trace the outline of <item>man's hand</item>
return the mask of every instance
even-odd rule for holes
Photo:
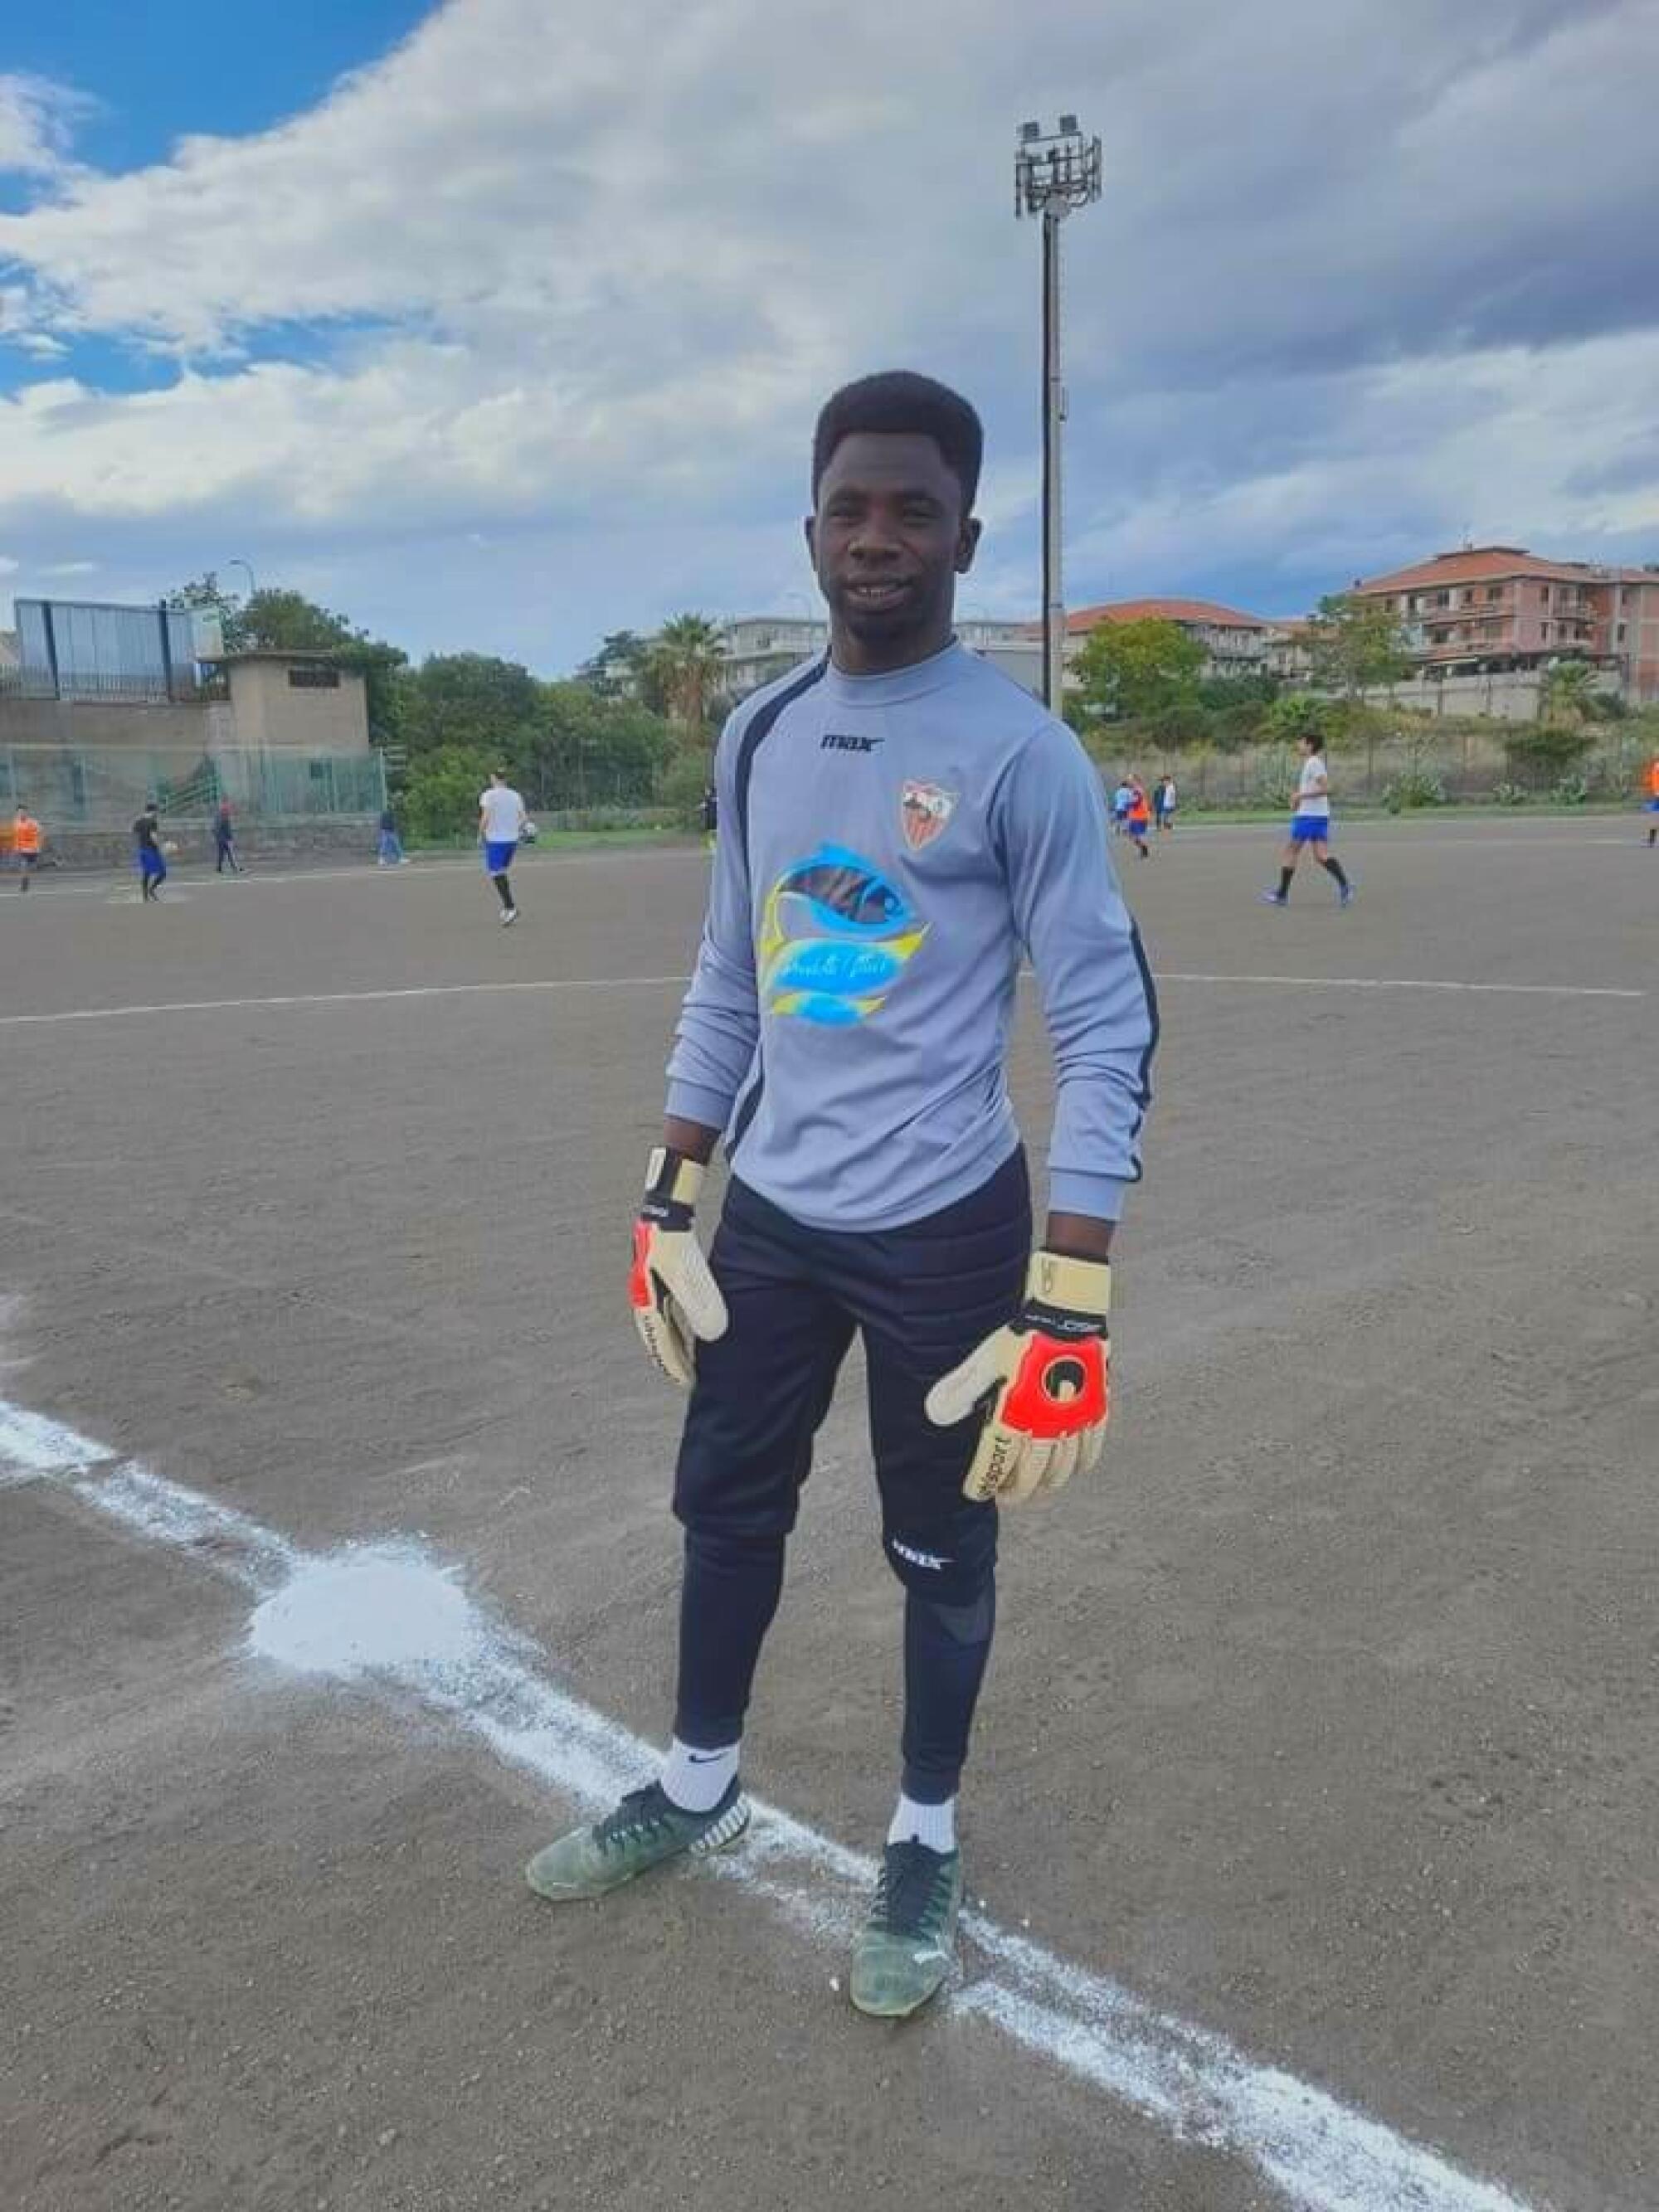
[[[641,1340],[664,1374],[688,1389],[694,1380],[696,1341],[718,1340],[729,1326],[726,1305],[692,1231],[693,1212],[704,1171],[701,1164],[664,1148],[657,1148],[649,1158],[646,1193],[634,1230],[629,1297]]]
[[[963,1363],[933,1386],[925,1402],[928,1418],[944,1427],[966,1419],[987,1400],[983,1431],[963,1491],[970,1500],[1016,1504],[1063,1486],[1075,1472],[1090,1472],[1103,1453],[1109,1413],[1109,1359],[1107,1327],[1110,1266],[1042,1250],[1032,1256],[1024,1307],[1016,1320],[988,1337]]]

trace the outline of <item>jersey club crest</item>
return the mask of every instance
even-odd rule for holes
[[[906,842],[913,849],[921,849],[938,837],[947,826],[957,802],[958,794],[931,782],[907,779],[902,787],[901,797],[901,823]]]

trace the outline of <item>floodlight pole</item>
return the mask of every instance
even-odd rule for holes
[[[1062,428],[1066,412],[1061,365],[1060,226],[1067,214],[1099,198],[1101,189],[1101,141],[1084,141],[1074,116],[1064,115],[1056,133],[1046,137],[1040,125],[1030,121],[1021,126],[1016,156],[1016,216],[1040,216],[1042,228],[1042,641],[1043,698],[1052,711],[1059,713],[1063,693],[1066,629],[1062,555]]]

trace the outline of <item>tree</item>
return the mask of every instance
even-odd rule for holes
[[[416,838],[449,837],[475,829],[477,821],[479,793],[487,784],[490,767],[500,764],[490,752],[465,746],[440,746],[422,755],[411,764],[401,800],[405,827]]]
[[[653,799],[661,769],[673,750],[673,736],[663,719],[630,701],[598,698],[583,684],[574,682],[542,684],[531,763],[527,771],[537,805],[582,809],[593,805],[644,805]]]
[[[1577,659],[1558,660],[1547,672],[1543,689],[1541,704],[1544,719],[1554,725],[1577,728],[1593,714],[1595,672],[1588,662]]]
[[[1366,688],[1395,684],[1409,673],[1413,664],[1400,626],[1387,603],[1352,593],[1325,596],[1308,623],[1305,639],[1315,688],[1340,693],[1351,698]]]
[[[468,748],[521,774],[533,749],[543,688],[522,665],[489,655],[465,653],[428,657],[410,677],[405,720],[410,752],[422,753],[442,748]]]
[[[218,622],[222,646],[228,653],[244,649],[247,641],[241,599],[221,586],[216,572],[209,571],[166,595],[165,604],[168,608],[212,615]]]
[[[1156,617],[1120,623],[1103,623],[1091,632],[1077,658],[1073,672],[1085,710],[1115,716],[1139,716],[1191,704],[1196,698],[1198,679],[1206,658],[1203,646],[1175,623]]]
[[[574,681],[600,698],[614,700],[639,696],[652,649],[647,641],[634,631],[627,629],[605,635],[596,653],[577,670]]]
[[[1331,702],[1308,692],[1288,692],[1275,701],[1264,717],[1261,735],[1275,743],[1291,743],[1310,734],[1323,743],[1328,742],[1335,714]]]
[[[708,702],[726,673],[720,627],[707,617],[687,612],[664,624],[650,654],[650,665],[660,684],[670,717],[688,730],[702,730],[705,724]]]

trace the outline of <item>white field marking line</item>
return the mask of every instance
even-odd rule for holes
[[[684,974],[573,979],[529,979],[383,988],[343,993],[283,994],[203,1001],[170,1002],[0,1016],[0,1027],[76,1024],[120,1018],[268,1008],[287,1008],[416,1000],[441,996],[596,991],[634,988],[685,987],[691,979]],[[1439,992],[1507,995],[1537,995],[1639,1000],[1649,995],[1643,988],[1420,979],[1154,971],[1155,982]]]
[[[613,989],[627,987],[684,987],[690,980],[688,975],[575,979],[526,979],[386,988],[339,993],[284,994],[206,1001],[174,1002],[0,1016],[0,1026],[54,1024],[127,1018],[272,1007],[291,1007],[420,1000],[438,996]]]
[[[1301,988],[1387,991],[1395,990],[1510,995],[1538,995],[1641,1000],[1648,995],[1644,988],[1401,978],[1154,971],[1157,983],[1184,983],[1224,985],[1275,985]]]
[[[445,1715],[509,1762],[591,1808],[608,1806],[659,1756],[646,1742],[556,1686],[536,1645],[495,1621],[415,1541],[395,1541],[310,1553],[246,1515],[161,1477],[54,1423],[0,1400],[0,1437],[24,1480],[64,1478],[77,1499],[139,1536],[202,1559],[255,1593],[247,1650],[306,1675],[392,1688]],[[963,1929],[983,1962],[952,1995],[951,2005],[1161,2127],[1176,2142],[1220,2149],[1250,2163],[1300,2212],[1528,2212],[1522,2201],[1281,2069],[1257,2064],[1220,2036],[1156,2008],[1121,1984],[1073,1965],[978,1911],[964,1916]],[[876,1875],[873,1862],[757,1800],[744,1849],[707,1865],[773,1900],[791,1919],[843,1946]]]

